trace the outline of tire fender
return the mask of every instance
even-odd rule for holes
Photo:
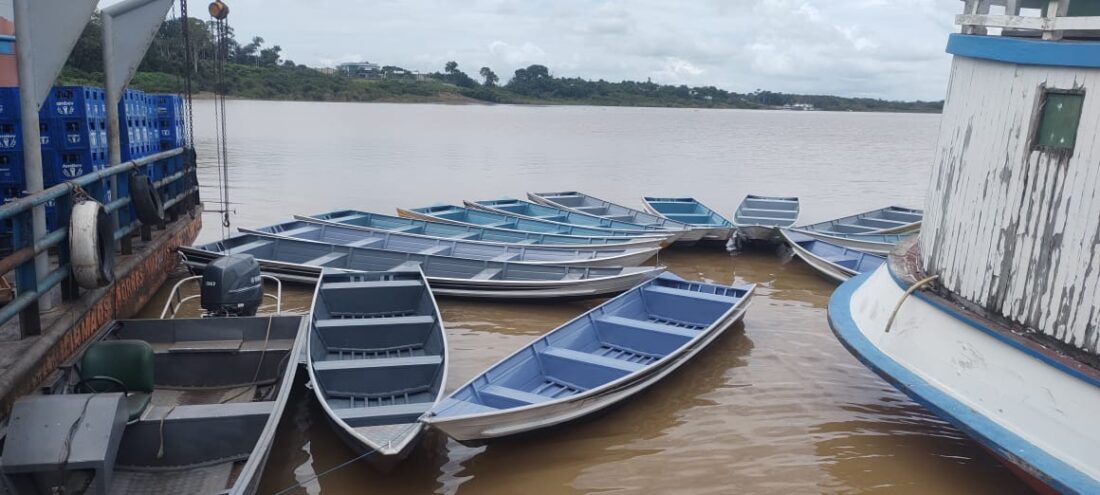
[[[128,177],[131,202],[138,218],[144,225],[155,225],[161,223],[166,219],[162,200],[159,193],[147,175],[136,171]]]
[[[73,275],[79,286],[88,289],[103,287],[114,281],[113,263],[114,259],[114,236],[110,218],[102,204],[94,200],[86,199],[75,204],[72,209],[69,228],[69,248]]]

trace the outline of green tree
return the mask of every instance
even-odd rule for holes
[[[495,87],[499,81],[499,77],[488,67],[482,67],[479,72],[484,81],[484,86],[491,87]]]
[[[447,74],[454,74],[457,70],[458,66],[457,62],[453,61],[450,61],[445,64],[444,72]]]

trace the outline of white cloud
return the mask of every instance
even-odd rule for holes
[[[702,0],[675,3],[653,0],[558,0],[550,3],[527,0],[314,0],[306,10],[293,0],[235,0],[231,22],[241,38],[259,35],[283,47],[285,55],[299,63],[318,64],[348,60],[348,56],[425,71],[438,71],[448,59],[457,61],[462,68],[489,66],[502,76],[531,63],[545,64],[557,75],[613,80],[652,78],[661,83],[711,85],[745,93],[756,89],[909,99],[942,99],[950,57],[942,51],[961,3],[957,0]]]

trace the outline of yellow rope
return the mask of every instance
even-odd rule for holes
[[[938,279],[940,275],[934,275],[918,281],[909,287],[903,295],[898,301],[885,327],[885,333],[889,333],[893,323],[903,303],[912,293],[931,282]]]

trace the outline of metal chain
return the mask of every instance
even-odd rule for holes
[[[193,113],[192,108],[193,103],[192,74],[193,61],[192,58],[192,45],[190,35],[190,25],[187,0],[180,0],[180,10],[181,28],[185,51],[183,72],[185,84],[185,95],[186,117],[187,134],[188,138],[187,145],[194,149]]]

